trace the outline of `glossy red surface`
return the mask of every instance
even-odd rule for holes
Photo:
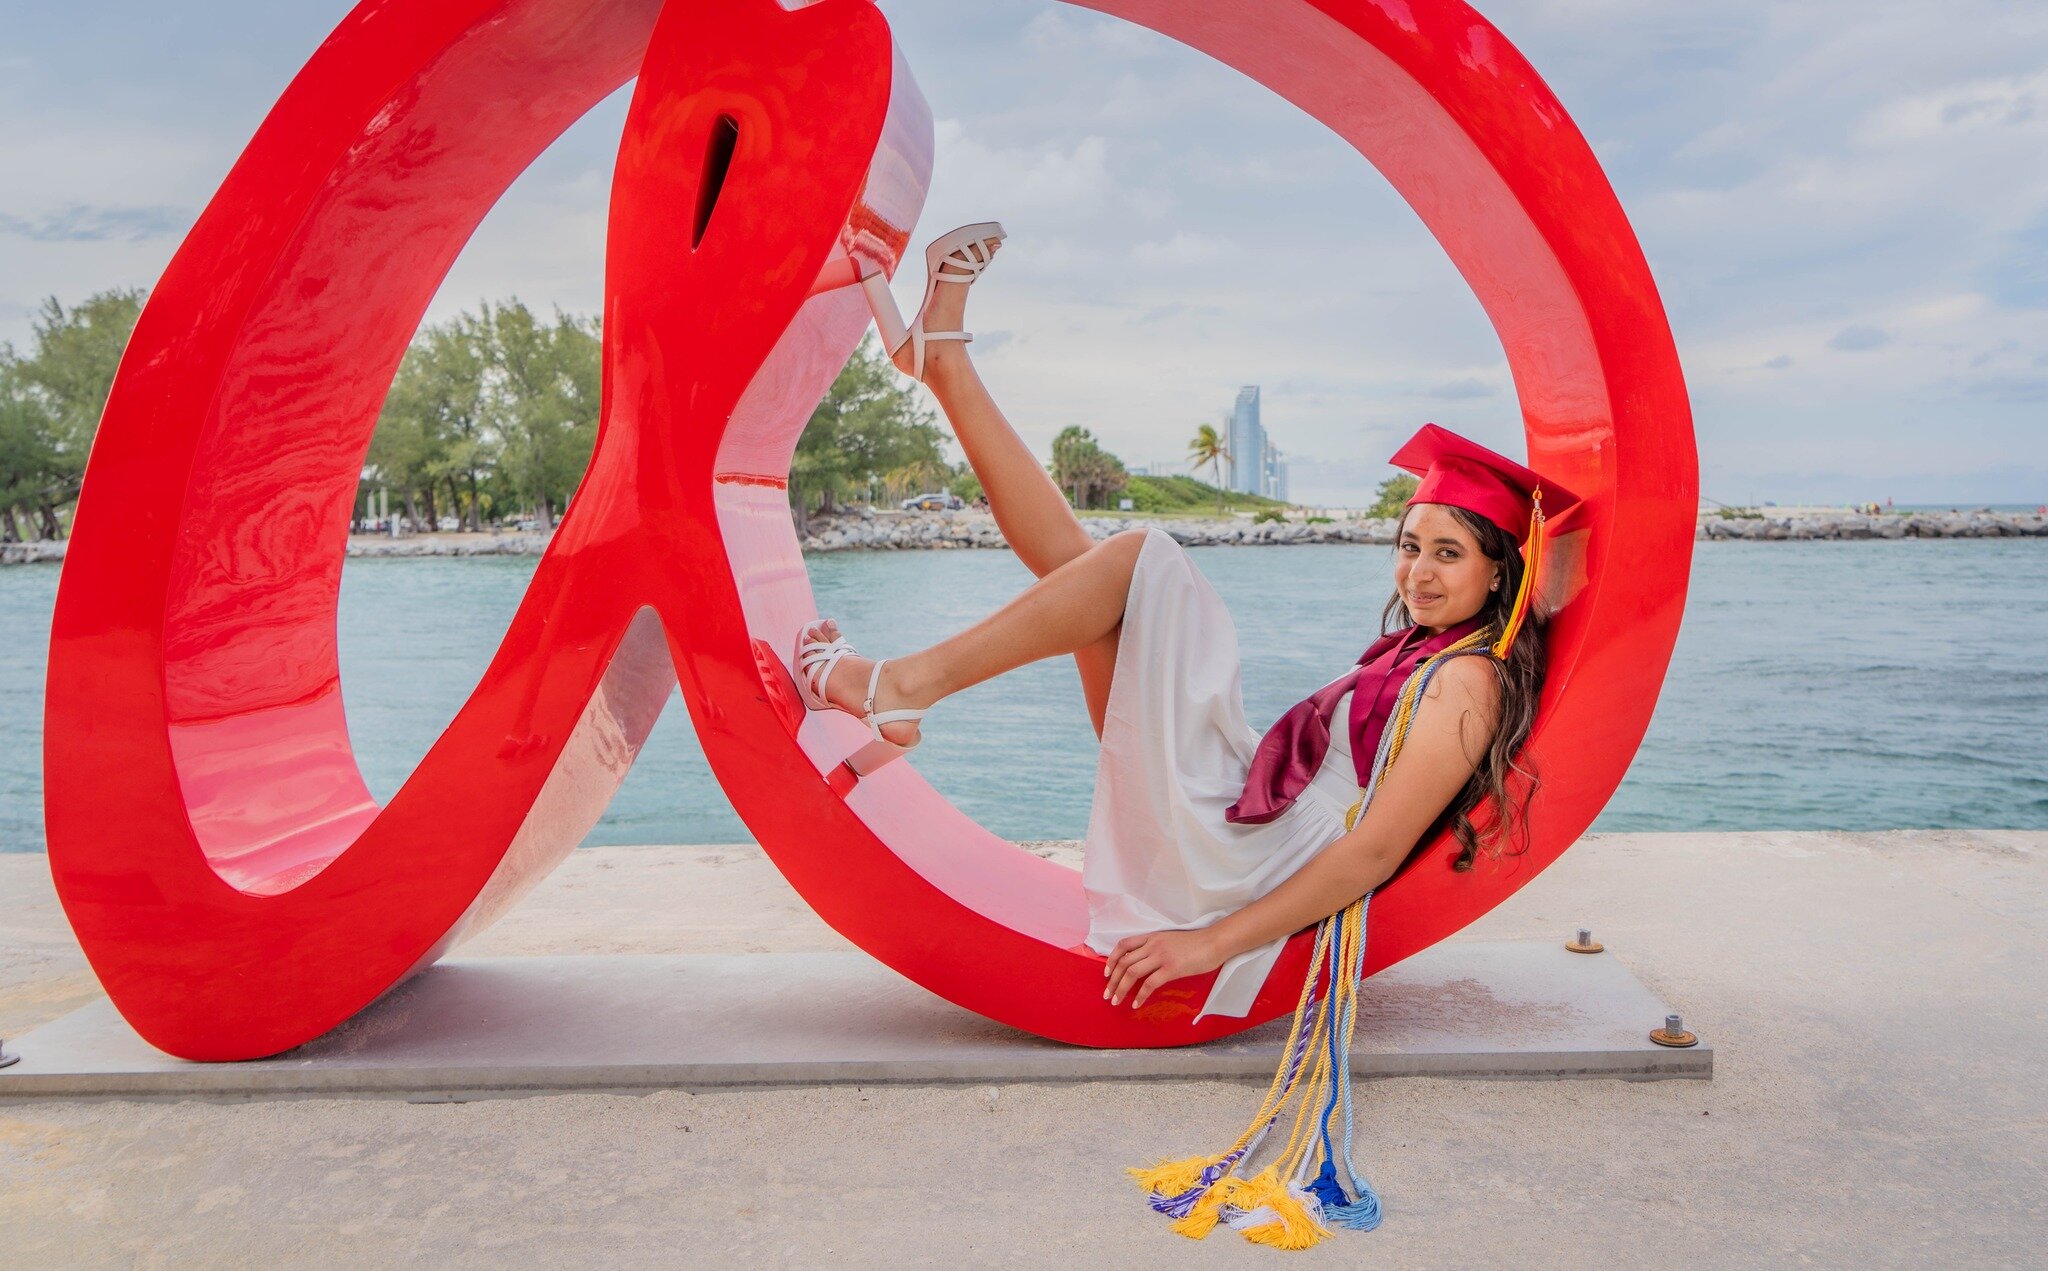
[[[68,915],[113,1001],[148,1041],[190,1059],[273,1054],[326,1031],[511,904],[578,842],[618,784],[676,680],[717,778],[770,857],[826,920],[885,963],[966,1008],[1049,1037],[1098,1046],[1187,1044],[1232,1032],[1291,1009],[1306,961],[1298,940],[1247,1019],[1190,1021],[1207,979],[1172,986],[1137,1013],[1103,1004],[1077,876],[994,837],[899,762],[856,784],[837,763],[865,733],[850,716],[803,713],[782,669],[791,632],[815,611],[783,489],[798,431],[867,325],[847,253],[893,266],[921,207],[932,161],[929,113],[868,0],[784,8],[772,0],[370,0],[350,15],[291,84],[165,273],[129,347],[91,461],[55,615],[48,695],[46,790],[51,863]],[[1386,966],[1457,930],[1523,884],[1584,831],[1619,782],[1649,720],[1683,607],[1697,492],[1692,430],[1677,358],[1646,264],[1588,146],[1533,71],[1482,18],[1451,0],[1119,0],[1092,6],[1149,26],[1241,69],[1339,132],[1401,191],[1453,258],[1501,333],[1525,412],[1531,464],[1587,497],[1565,521],[1550,684],[1532,746],[1544,774],[1528,853],[1510,868],[1453,874],[1442,842],[1375,898],[1368,970]],[[604,415],[593,465],[483,680],[402,789],[379,809],[357,774],[339,695],[334,614],[349,511],[376,412],[407,342],[454,255],[503,188],[568,124],[637,72],[615,183],[608,247]],[[731,167],[714,199],[701,187],[715,129],[737,125]]]

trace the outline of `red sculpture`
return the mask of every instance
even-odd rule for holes
[[[932,159],[928,111],[870,0],[412,0],[370,0],[348,16],[289,87],[165,272],[129,347],[93,452],[56,610],[47,695],[46,792],[50,861],[67,914],[111,998],[143,1037],[172,1054],[211,1061],[270,1055],[322,1034],[506,909],[578,843],[622,778],[676,679],[721,785],[778,867],[827,921],[882,961],[961,1006],[1045,1036],[1092,1046],[1184,1045],[1252,1026],[1292,1008],[1306,957],[1291,948],[1249,1018],[1189,1021],[1207,983],[1176,985],[1137,1013],[1104,1004],[1077,875],[1000,840],[959,813],[904,761],[857,783],[837,763],[865,734],[850,716],[800,711],[774,647],[814,609],[784,490],[797,433],[867,325],[853,260],[894,268],[922,202]],[[1347,137],[1401,191],[1449,252],[1501,333],[1525,412],[1531,464],[1588,497],[1554,561],[1569,562],[1535,755],[1547,776],[1519,868],[1453,873],[1442,841],[1375,898],[1369,971],[1402,959],[1463,926],[1527,881],[1585,829],[1618,783],[1648,723],[1682,613],[1696,502],[1696,458],[1678,361],[1645,261],[1590,149],[1535,73],[1487,22],[1457,0],[1107,0],[1090,6],[1144,24],[1241,69]],[[457,716],[388,806],[373,803],[353,761],[338,682],[335,612],[346,530],[362,460],[385,389],[437,284],[484,213],[528,162],[590,106],[637,73],[615,184],[608,246],[604,414],[590,471],[489,669]]]

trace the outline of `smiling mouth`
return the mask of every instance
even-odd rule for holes
[[[1443,598],[1439,595],[1433,594],[1416,594],[1411,596],[1411,602],[1418,604],[1425,604],[1432,603]]]

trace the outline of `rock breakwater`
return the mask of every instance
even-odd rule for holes
[[[1773,540],[2029,537],[2048,537],[2048,517],[2036,514],[2019,514],[1978,510],[1957,512],[1862,515],[1852,513],[1770,517],[1711,517],[1701,520],[1700,539],[1747,540]]]
[[[974,511],[896,515],[850,516],[812,520],[801,546],[807,552],[1005,547],[1005,541],[990,513]],[[1395,521],[1391,518],[1339,521],[1325,523],[1150,519],[1082,517],[1082,524],[1097,541],[1125,530],[1148,525],[1160,528],[1185,546],[1314,543],[1393,543]]]
[[[551,537],[543,533],[467,534],[469,533],[407,536],[398,538],[360,536],[351,538],[348,549],[349,557],[455,557],[478,556],[538,556],[544,551]]]
[[[1699,540],[1769,541],[1931,538],[2048,538],[2048,515],[1981,511],[1875,515],[1839,514],[1765,517],[1703,518],[1696,535]],[[1007,546],[990,513],[979,511],[910,514],[888,512],[812,518],[801,544],[805,552],[998,548]],[[1083,526],[1098,540],[1136,526],[1155,525],[1186,546],[1338,543],[1391,545],[1395,523],[1392,518],[1339,520],[1313,523],[1083,517]],[[347,551],[350,557],[536,556],[545,550],[549,536],[540,533],[452,534],[351,538]],[[0,544],[0,565],[62,562],[67,544],[64,540]]]
[[[1700,540],[1783,540],[2048,537],[2048,516],[1975,511],[1864,516],[1855,514],[1703,519],[1695,536]],[[899,515],[848,516],[812,522],[802,544],[805,552],[1001,547],[1005,543],[991,516],[983,511]],[[1083,524],[1097,540],[1137,525],[1153,524],[1186,546],[1339,543],[1392,545],[1396,521],[1392,518],[1344,520],[1312,523],[1083,517]]]
[[[64,558],[67,540],[45,540],[41,541],[0,543],[0,564],[28,564],[61,562]]]

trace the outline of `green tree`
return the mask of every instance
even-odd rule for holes
[[[50,484],[57,458],[52,447],[54,431],[48,412],[21,374],[20,365],[11,348],[0,346],[0,541],[17,542],[22,538],[18,509],[39,507],[43,489]]]
[[[427,486],[431,508],[431,470],[438,460],[439,412],[434,398],[440,386],[421,343],[416,343],[407,353],[381,411],[365,460],[377,483],[398,497],[416,525],[421,524],[419,501],[422,486]],[[430,529],[435,521],[430,515],[425,522]]]
[[[601,413],[603,351],[600,319],[593,317],[558,314],[552,336],[558,379],[559,405],[566,423],[570,459],[560,491],[562,506],[566,507],[587,472],[594,448]]]
[[[978,475],[969,463],[963,460],[954,466],[946,488],[952,494],[971,504],[983,496],[984,490]]]
[[[1098,496],[1105,498],[1123,489],[1128,480],[1128,473],[1120,459],[1103,449],[1088,429],[1069,425],[1054,438],[1052,472],[1055,483],[1068,493],[1076,507],[1084,510],[1094,507]]]
[[[446,489],[449,509],[458,515],[464,528],[480,530],[485,502],[483,483],[496,462],[497,439],[486,427],[485,383],[493,358],[488,329],[480,318],[466,314],[422,330],[408,351],[390,391],[370,447],[370,461],[388,487],[403,491],[410,507],[415,489],[424,493],[430,527],[438,525],[436,490]]]
[[[884,498],[891,501],[898,501],[912,495],[940,489],[953,477],[953,467],[936,458],[919,458],[882,475],[880,480]]]
[[[1400,474],[1383,481],[1379,486],[1376,503],[1366,513],[1367,517],[1380,518],[1399,517],[1404,511],[1407,501],[1412,498],[1419,486],[1419,479],[1411,474]]]
[[[18,506],[34,511],[43,537],[58,538],[65,532],[58,512],[76,498],[86,461],[121,358],[142,308],[144,291],[131,289],[99,292],[68,310],[53,297],[47,299],[33,322],[34,343],[28,357],[18,357],[10,346],[0,346],[5,383],[0,385],[0,445],[8,454],[0,463],[0,483],[6,486],[9,511],[0,532],[15,530],[13,508]]]
[[[1231,456],[1215,425],[1202,423],[1188,446],[1190,466],[1198,471],[1205,466],[1210,467],[1217,493],[1217,511],[1222,512],[1225,497],[1222,475],[1223,465]]]
[[[548,529],[587,469],[595,438],[601,374],[601,345],[596,320],[557,313],[553,324],[544,323],[515,298],[494,306],[485,304],[481,320],[489,335],[491,354],[482,411],[484,423],[497,440],[500,471],[515,499]]]
[[[919,462],[941,464],[943,435],[872,339],[864,339],[839,373],[800,435],[792,458],[789,491],[799,532],[804,532],[812,511],[830,511],[841,498],[867,491],[880,476]]]

